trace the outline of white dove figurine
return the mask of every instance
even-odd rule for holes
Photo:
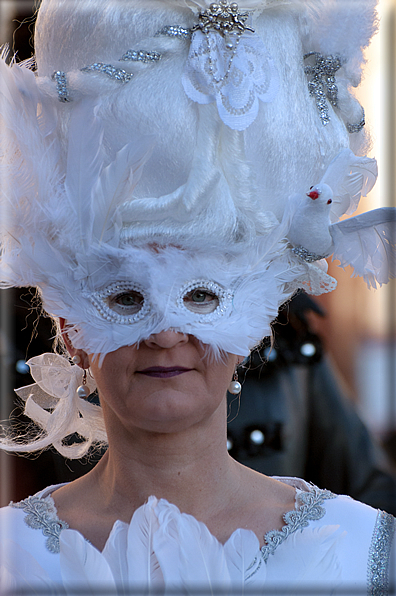
[[[354,268],[354,275],[362,276],[369,287],[376,287],[376,281],[381,285],[396,277],[396,208],[381,208],[335,223],[331,223],[331,212],[333,201],[333,190],[327,183],[321,183],[312,187],[307,194],[307,198],[299,196],[293,197],[294,211],[287,236],[289,241],[293,246],[293,252],[306,261],[311,262],[333,255],[333,260],[338,259],[342,267],[350,265]]]

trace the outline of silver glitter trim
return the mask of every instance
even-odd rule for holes
[[[96,292],[84,292],[84,295],[88,298],[98,311],[101,316],[107,321],[127,325],[133,324],[145,317],[150,311],[150,305],[145,296],[143,288],[137,284],[129,281],[121,281],[119,282],[114,282],[104,289]],[[114,311],[109,305],[108,298],[119,293],[125,292],[126,291],[136,291],[142,294],[144,300],[141,309],[136,313],[132,315],[122,315]]]
[[[128,50],[120,59],[120,61],[130,61],[141,62],[145,63],[159,61],[163,56],[159,53],[154,51],[152,52],[141,50]]]
[[[165,26],[160,30],[156,32],[155,36],[160,36],[177,37],[183,39],[190,39],[192,34],[191,29],[176,25],[174,26],[168,25],[170,26]]]
[[[238,12],[239,8],[236,2],[229,3],[228,0],[221,0],[217,3],[212,3],[209,8],[200,12],[198,17],[199,21],[191,30],[194,31],[200,30],[206,35],[211,29],[223,35],[235,31],[240,35],[247,31],[254,32],[254,30],[245,24],[249,14]]]
[[[264,561],[265,564],[271,554],[272,556],[280,544],[281,544],[292,534],[301,529],[309,526],[309,522],[318,520],[324,517],[326,512],[322,504],[326,500],[335,498],[337,495],[328,490],[320,489],[312,484],[309,491],[298,490],[296,496],[296,508],[286,513],[283,517],[285,524],[281,530],[274,530],[267,533],[264,538],[266,543],[261,549],[261,555],[260,559],[255,559],[247,571],[249,571],[255,567],[245,581],[254,575],[259,569]]]
[[[314,64],[305,66],[304,71],[310,78],[308,84],[309,92],[315,99],[318,111],[323,125],[327,125],[330,121],[329,111],[326,98],[334,108],[338,106],[338,88],[336,84],[335,73],[342,67],[342,58],[338,55],[323,55],[317,52],[311,52],[304,55],[304,61],[312,57],[315,59]]]
[[[90,71],[103,73],[113,80],[117,80],[121,82],[125,83],[131,80],[134,74],[128,73],[122,69],[118,69],[110,64],[98,63],[94,63],[81,69],[82,72],[90,72]]]
[[[67,523],[58,519],[55,506],[51,497],[44,498],[40,498],[36,496],[31,496],[18,503],[11,502],[10,506],[24,510],[26,514],[24,521],[31,529],[41,529],[43,534],[46,538],[45,546],[49,552],[56,554],[60,552],[59,538],[62,530],[69,527]]]
[[[347,123],[346,125],[348,132],[352,134],[360,132],[365,125],[365,112],[363,108],[362,109],[362,113],[363,111],[362,117],[359,123],[355,124],[353,124]]]
[[[292,251],[294,254],[306,262],[311,263],[322,259],[326,257],[318,255],[317,254],[309,251],[303,247],[302,246],[298,246],[293,248]]]
[[[177,303],[180,308],[187,310],[194,316],[198,322],[207,323],[212,321],[224,315],[229,308],[232,302],[233,294],[215,282],[203,279],[193,280],[182,287],[177,298]],[[199,288],[201,288],[217,296],[219,303],[215,310],[212,312],[204,314],[192,311],[186,307],[183,298],[190,292]]]
[[[57,86],[58,97],[59,101],[64,102],[68,102],[70,101],[68,92],[67,85],[66,73],[62,71],[55,71],[51,78],[56,82]]]
[[[390,514],[379,510],[369,551],[368,566],[368,587],[367,592],[368,596],[387,596],[389,593],[389,572],[391,548],[396,528],[396,519]]]

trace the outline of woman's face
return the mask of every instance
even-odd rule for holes
[[[193,336],[168,330],[153,335],[138,346],[123,347],[106,355],[100,368],[97,359],[90,357],[90,367],[97,384],[106,421],[115,420],[131,431],[138,428],[148,431],[166,433],[182,431],[192,426],[202,424],[220,408],[224,408],[226,392],[237,362],[237,356],[225,354],[221,360],[216,362],[206,356],[205,347]]]

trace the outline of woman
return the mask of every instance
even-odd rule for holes
[[[37,77],[25,67],[0,65],[4,84],[2,117],[6,128],[3,168],[14,184],[2,194],[10,215],[3,232],[2,279],[7,286],[37,285],[46,310],[59,318],[59,329],[74,364],[56,354],[45,354],[29,362],[36,384],[17,392],[26,402],[25,413],[42,429],[35,437],[2,440],[2,448],[18,452],[39,450],[52,445],[67,457],[81,457],[94,444],[108,443],[107,452],[92,472],[69,485],[51,487],[2,511],[2,591],[65,593],[106,590],[110,593],[262,593],[266,590],[318,590],[328,594],[350,589],[386,593],[393,561],[394,517],[297,480],[268,478],[241,466],[229,457],[226,447],[226,389],[238,394],[241,388],[234,375],[235,367],[266,334],[280,306],[301,286],[316,294],[335,288],[335,281],[327,275],[323,258],[333,253],[373,285],[392,278],[394,212],[384,209],[357,217],[352,225],[337,223],[340,215],[353,212],[359,200],[373,186],[376,176],[375,160],[355,155],[365,144],[363,108],[349,95],[348,86],[358,78],[362,51],[374,30],[375,6],[367,0],[357,13],[340,2],[305,3],[277,0],[211,4],[187,1],[43,0],[36,26]],[[97,387],[101,407],[86,399]]]

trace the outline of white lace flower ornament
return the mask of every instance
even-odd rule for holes
[[[42,429],[43,433],[38,433],[33,445],[37,450],[44,449],[52,444],[64,457],[69,457],[74,450],[74,457],[81,457],[94,441],[106,441],[106,434],[100,409],[99,407],[79,397],[77,389],[83,380],[83,370],[77,366],[73,365],[62,356],[52,353],[45,353],[30,359],[27,363],[35,383],[16,390],[17,395],[25,401],[24,413]],[[75,432],[85,439],[79,443],[69,445],[64,443],[64,439]],[[90,394],[97,388],[94,380],[89,374],[86,378],[86,384]]]
[[[259,99],[264,102],[273,102],[278,90],[279,82],[278,73],[271,57],[262,41],[252,28],[247,26],[248,13],[240,13],[237,3],[220,0],[199,13],[199,23],[192,28],[192,37],[190,49],[182,81],[184,89],[189,98],[200,104],[207,104],[216,101],[220,117],[226,125],[235,130],[245,130],[255,119],[258,113]]]

